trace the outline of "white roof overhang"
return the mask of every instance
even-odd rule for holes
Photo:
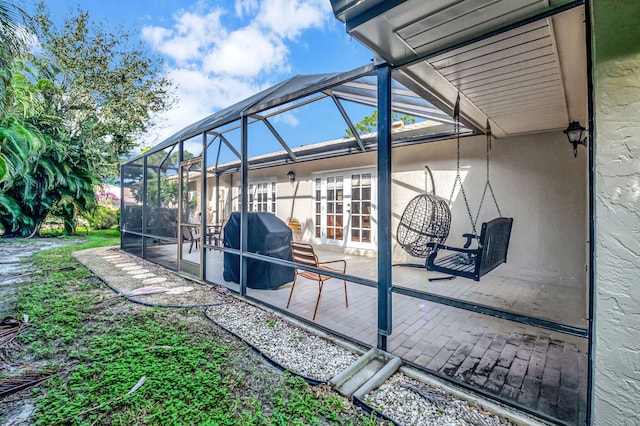
[[[461,120],[470,127],[484,128],[486,120],[490,120],[494,136],[500,136],[565,128],[571,120],[587,122],[586,77],[586,42],[582,2],[562,0],[387,0],[332,0],[334,14],[345,23],[349,33],[375,52],[379,57],[397,67],[394,77],[402,84],[421,95],[436,107],[448,113],[452,111],[458,92],[461,98]]]

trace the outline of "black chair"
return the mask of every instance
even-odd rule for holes
[[[217,246],[221,245],[222,240],[221,236],[223,227],[223,223],[218,224],[210,225],[207,226],[207,233],[206,235],[208,240],[208,244]]]
[[[500,217],[483,224],[480,236],[469,234],[463,235],[467,240],[463,248],[453,247],[438,243],[429,243],[428,246],[434,250],[427,259],[427,270],[439,272],[480,281],[480,277],[491,271],[501,264],[506,262],[513,219]],[[451,251],[455,253],[438,258],[439,250]],[[474,249],[469,248],[475,239],[478,247]]]
[[[200,236],[200,228],[196,226],[182,226],[182,231],[183,241],[190,241],[189,253],[191,253],[193,247],[195,242],[196,250],[199,246]]]

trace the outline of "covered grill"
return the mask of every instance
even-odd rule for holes
[[[292,260],[290,245],[292,238],[292,231],[285,223],[271,213],[261,212],[248,212],[248,246],[247,251],[283,260]],[[247,286],[256,289],[274,289],[293,280],[294,276],[294,269],[289,267],[265,262],[254,259],[248,259]],[[240,212],[233,212],[224,227],[224,236],[223,241],[224,247],[240,249]],[[223,276],[226,281],[240,283],[240,268],[239,255],[224,252],[224,267]]]

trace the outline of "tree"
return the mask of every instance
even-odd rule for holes
[[[354,125],[359,134],[364,134],[373,132],[377,130],[378,111],[376,108],[373,113],[365,117]],[[415,117],[408,115],[402,115],[396,112],[392,112],[392,121],[396,121],[400,120],[404,122],[404,124],[412,124],[416,122]],[[354,137],[350,129],[345,130],[346,133],[345,138]]]
[[[41,48],[38,54],[31,53],[25,56],[28,67],[16,63],[11,88],[17,91],[10,104],[10,119],[15,120],[14,128],[33,130],[31,140],[25,132],[13,131],[15,135],[24,135],[24,139],[12,138],[13,145],[28,148],[28,141],[32,141],[27,160],[13,170],[9,177],[0,182],[0,224],[8,235],[28,235],[37,233],[42,222],[51,212],[64,218],[66,233],[74,232],[77,215],[95,204],[94,184],[116,175],[120,158],[136,146],[138,138],[153,125],[154,116],[171,105],[170,82],[161,74],[161,63],[147,55],[143,45],[130,45],[128,33],[121,28],[110,30],[91,21],[87,12],[78,9],[76,14],[68,17],[59,28],[55,26],[42,2],[33,18],[34,26]],[[0,124],[0,148],[5,146],[3,131],[11,128],[12,122],[4,119]]]
[[[95,203],[94,185],[97,181],[91,173],[91,158],[87,157],[79,148],[80,144],[66,135],[61,130],[61,118],[47,114],[47,99],[55,92],[59,90],[52,81],[35,74],[30,74],[28,69],[15,62],[11,89],[15,95],[12,109],[6,118],[0,122],[0,136],[3,130],[7,131],[15,120],[14,116],[22,116],[22,127],[29,130],[28,134],[36,140],[27,161],[22,164],[20,169],[14,169],[7,179],[0,183],[0,224],[8,236],[27,236],[35,232],[50,212],[55,212],[65,219],[65,232],[72,233],[75,229],[75,216],[77,212],[91,208]]]
[[[31,38],[27,30],[27,24],[28,18],[25,12],[20,8],[15,5],[3,0],[0,0],[0,118],[4,117],[7,106],[11,103],[11,95],[7,91],[11,81],[10,65],[14,59],[21,55],[25,50]]]
[[[25,125],[19,117],[6,117],[7,110],[11,107],[15,97],[11,90],[13,77],[11,64],[25,49],[30,37],[27,31],[27,17],[23,10],[16,6],[5,1],[0,0],[0,183],[6,180],[10,175],[21,171],[37,142],[37,138],[32,129]]]
[[[91,21],[88,12],[78,8],[76,15],[66,17],[61,27],[57,28],[51,20],[45,2],[40,2],[33,18],[35,30],[42,47],[42,53],[37,56],[32,55],[30,59],[40,69],[49,69],[54,75],[54,80],[61,90],[58,96],[53,97],[50,104],[57,115],[64,118],[64,124],[69,136],[80,141],[83,150],[94,158],[94,171],[100,179],[117,175],[120,157],[129,153],[138,143],[138,139],[152,127],[156,115],[172,106],[171,83],[163,74],[161,61],[148,55],[143,43],[131,44],[130,33],[120,27],[109,30],[102,24]]]

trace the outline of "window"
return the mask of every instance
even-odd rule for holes
[[[253,181],[248,184],[248,211],[276,213],[276,203],[277,199],[276,194],[276,183],[274,178],[273,180],[261,181]],[[241,189],[241,185],[238,188],[238,199],[237,210],[240,211]]]

